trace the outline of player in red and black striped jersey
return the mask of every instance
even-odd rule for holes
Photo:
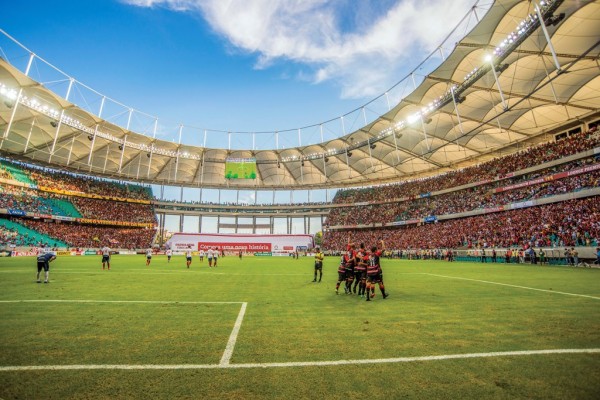
[[[359,286],[358,295],[363,297],[365,293],[366,283],[366,275],[369,256],[367,249],[365,247],[364,243],[361,243],[358,250],[356,254],[356,263],[354,269],[354,282],[353,293],[356,293],[356,287]]]
[[[382,276],[382,272],[380,264],[380,259],[385,247],[383,241],[381,241],[381,248],[378,249],[376,246],[372,246],[367,269],[367,281],[366,286],[367,296],[366,300],[369,301],[375,296],[375,284],[378,284],[381,292],[384,299],[390,295],[385,293],[385,288],[383,282]]]
[[[341,256],[340,263],[338,267],[338,280],[337,282],[335,292],[336,290],[336,294],[339,294],[339,288],[341,283],[346,281],[346,254],[345,254]]]
[[[347,254],[345,266],[346,274],[346,279],[345,294],[352,294],[352,284],[354,280],[354,268],[356,264],[356,252],[354,243],[349,243],[348,248],[346,254]]]

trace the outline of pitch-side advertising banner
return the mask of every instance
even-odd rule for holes
[[[166,246],[174,250],[185,250],[191,248],[195,250],[207,250],[210,248],[216,248],[228,252],[234,251],[235,252],[241,251],[250,253],[295,252],[297,247],[313,247],[313,239],[312,235],[268,235],[236,234],[198,234],[176,233],[167,241]]]

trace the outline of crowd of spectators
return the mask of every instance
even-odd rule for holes
[[[56,189],[112,197],[146,200],[152,200],[152,192],[150,187],[125,182],[109,181],[94,177],[73,174],[68,172],[59,171],[51,169],[35,167],[24,164],[11,162],[7,160],[3,160],[4,163],[8,163],[28,174],[29,178],[39,186],[49,187]]]
[[[65,242],[72,247],[78,247],[82,248],[107,246],[128,249],[137,249],[150,247],[156,232],[156,229],[134,228],[128,228],[105,226],[92,225],[64,222],[45,222],[40,220],[22,219],[18,222],[29,228]]]
[[[50,205],[43,201],[43,199],[37,196],[37,192],[35,190],[19,187],[7,185],[0,185],[0,208],[21,210],[26,212],[30,212],[48,214],[52,214],[52,209]]]
[[[114,221],[134,222],[145,223],[156,223],[156,217],[152,206],[148,204],[129,203],[81,197],[72,197],[71,201],[85,218]]]
[[[571,170],[594,162],[595,158],[591,158],[546,170],[542,173],[538,172],[514,178],[503,180],[501,185],[496,182],[440,195],[398,202],[338,208],[331,209],[326,221],[326,226],[372,224],[373,223],[386,223],[423,218],[433,215],[438,216],[500,206],[508,204],[577,191],[582,189],[600,186],[600,170],[552,181],[545,181],[536,185],[495,193],[493,189],[500,186],[506,186],[525,181],[532,180],[547,174]]]
[[[323,248],[333,250],[344,250],[349,237],[353,242],[363,242],[369,246],[383,239],[388,249],[415,249],[460,248],[528,246],[542,247],[587,246],[597,246],[600,239],[600,196],[574,200],[465,218],[440,221],[432,223],[393,228],[352,230],[326,230],[323,236]]]
[[[441,190],[490,179],[501,178],[513,172],[578,153],[587,150],[600,146],[600,135],[596,135],[594,130],[587,132],[583,132],[554,142],[550,142],[540,145],[506,156],[501,157],[482,164],[457,171],[450,172],[430,178],[417,180],[390,185],[357,189],[338,190],[332,202],[338,204],[371,201],[382,201],[397,198],[416,196],[436,190]]]
[[[11,173],[7,170],[0,164],[0,178],[8,179],[12,179],[13,178]]]

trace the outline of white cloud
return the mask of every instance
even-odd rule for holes
[[[472,6],[475,0],[405,0],[387,1],[379,0],[354,2],[349,0],[123,0],[128,4],[144,7],[162,7],[181,12],[200,13],[214,31],[238,49],[257,54],[256,68],[267,68],[279,60],[289,60],[306,65],[313,71],[309,80],[315,83],[334,80],[341,88],[343,97],[367,97],[379,94],[401,78],[407,67],[412,68],[440,44],[444,38]],[[381,10],[382,4],[388,4],[387,9]],[[301,73],[306,79],[306,70]]]

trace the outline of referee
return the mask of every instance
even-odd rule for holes
[[[318,282],[321,282],[322,276],[323,261],[324,257],[323,253],[321,252],[319,247],[316,247],[315,252],[314,278],[312,282],[317,282],[317,272],[319,272],[319,278]]]

